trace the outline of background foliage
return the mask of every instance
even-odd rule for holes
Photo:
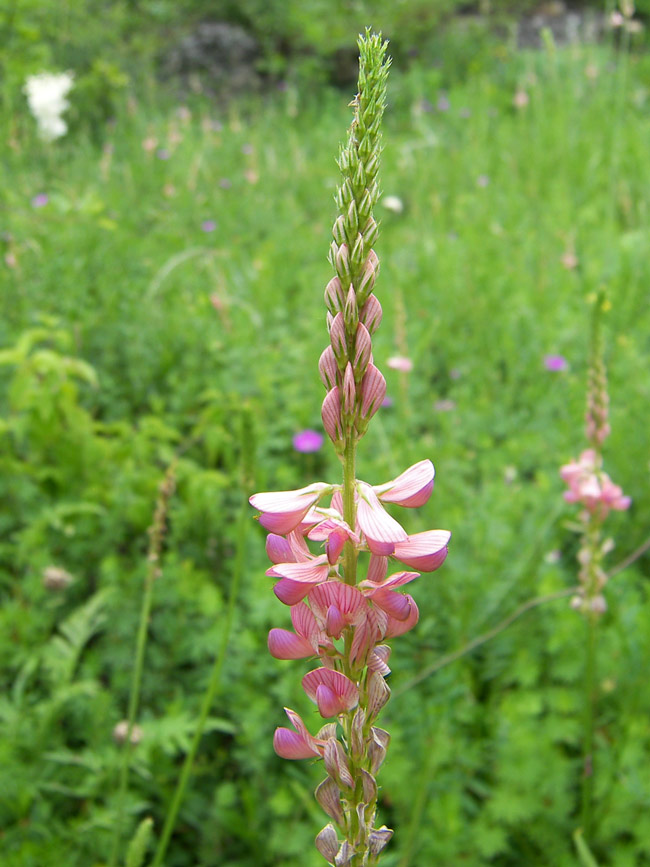
[[[79,5],[15,4],[5,9],[4,114],[0,169],[4,198],[0,308],[0,611],[1,727],[0,850],[7,867],[104,864],[109,850],[119,753],[110,732],[125,713],[147,545],[158,483],[175,455],[179,462],[162,575],[155,587],[140,721],[144,735],[134,754],[128,809],[132,829],[147,815],[159,830],[193,726],[221,631],[241,505],[252,491],[295,487],[340,473],[331,451],[297,455],[290,440],[303,427],[321,428],[317,361],[326,339],[322,293],[336,179],[334,156],[347,124],[350,93],[328,87],[328,58],[352,43],[358,24],[347,6],[327,19],[316,5],[250,3],[237,4],[237,19],[268,34],[261,69],[286,77],[282,90],[225,102],[153,78],[154,63],[184,14],[200,16],[201,4],[121,3]],[[383,717],[394,738],[382,780],[382,815],[397,832],[384,864],[572,865],[579,785],[583,624],[562,600],[540,608],[473,654],[411,687],[408,681],[445,653],[489,628],[527,598],[575,584],[575,542],[557,468],[581,449],[590,296],[604,284],[613,303],[606,324],[614,428],[605,453],[609,473],[635,501],[631,512],[611,517],[615,563],[645,541],[650,513],[648,486],[648,166],[650,62],[644,53],[625,58],[615,44],[522,54],[485,33],[461,36],[452,28],[442,51],[397,64],[391,84],[382,176],[385,193],[400,197],[403,212],[382,208],[380,297],[385,320],[374,341],[378,366],[398,352],[413,358],[413,373],[386,372],[393,405],[380,412],[360,450],[360,476],[377,484],[424,456],[433,458],[439,479],[426,515],[410,517],[410,533],[433,525],[453,529],[453,546],[445,568],[415,587],[422,622],[395,646],[392,685],[397,694]],[[284,703],[313,716],[299,685],[302,667],[267,657],[266,630],[289,620],[265,576],[264,535],[250,520],[246,567],[223,682],[167,861],[168,867],[312,867],[322,862],[310,843],[322,817],[309,792],[321,778],[317,767],[278,760],[269,746]],[[620,867],[650,863],[648,815],[649,703],[644,674],[649,651],[647,559],[613,578],[600,636],[597,783],[598,863]],[[71,134],[50,146],[38,141],[20,89],[25,75],[43,68],[75,69]],[[433,45],[419,5],[392,3],[377,11],[395,31],[398,62],[412,39]],[[42,573],[52,565],[68,570],[74,580],[64,591],[47,590]],[[549,353],[565,355],[569,369],[554,374],[543,367]],[[519,90],[530,100],[518,110],[512,101]]]

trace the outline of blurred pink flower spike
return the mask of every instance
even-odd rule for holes
[[[273,741],[273,746],[277,755],[283,758],[295,760],[323,756],[326,745],[326,741],[315,738],[308,731],[300,716],[288,707],[284,709],[296,731],[281,727],[275,730]]]
[[[260,524],[270,532],[278,534],[285,534],[295,529],[300,523],[307,513],[325,494],[333,491],[335,487],[322,482],[318,482],[304,488],[292,491],[266,492],[255,494],[248,499],[251,505],[262,513],[259,517]]]
[[[413,368],[413,363],[411,359],[401,356],[395,356],[388,359],[387,364],[388,367],[395,370],[406,373],[410,372]]]
[[[601,518],[605,518],[611,509],[618,510],[627,510],[631,504],[631,498],[624,495],[621,488],[612,481],[608,474],[599,469],[599,460],[595,449],[588,449],[583,451],[578,460],[562,467],[560,471],[561,478],[569,485],[569,490],[565,492],[564,497],[567,502],[580,502],[590,512],[598,511]]]
[[[319,630],[313,613],[305,603],[301,602],[291,608],[291,619],[296,633],[277,628],[271,629],[268,638],[268,645],[271,655],[278,659],[299,659],[317,655],[319,644],[318,638]]]
[[[319,668],[306,674],[303,678],[302,683],[304,689],[309,698],[316,703],[322,717],[329,718],[350,710],[358,704],[359,694],[357,687],[351,680],[341,673],[327,668]]]
[[[451,535],[450,531],[440,530],[431,530],[409,536],[406,542],[395,543],[394,557],[406,565],[424,572],[432,572],[439,568],[446,559],[448,552],[448,545]]]
[[[433,490],[434,484],[435,470],[431,460],[423,460],[407,469],[395,479],[383,485],[372,488],[382,502],[395,503],[405,507],[414,508],[424,505],[428,500]]]
[[[400,524],[396,521],[385,511],[372,487],[364,482],[357,482],[358,499],[357,504],[357,519],[359,526],[365,537],[368,547],[373,554],[386,556],[393,553],[397,542],[403,542],[407,540],[408,536]]]

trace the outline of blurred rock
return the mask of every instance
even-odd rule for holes
[[[164,69],[168,75],[180,77],[188,83],[199,78],[203,86],[213,90],[232,94],[257,89],[260,83],[260,78],[256,70],[256,63],[259,56],[259,47],[257,41],[243,27],[225,22],[204,21],[200,24],[174,48],[170,51],[164,64]]]

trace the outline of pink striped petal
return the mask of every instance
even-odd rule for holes
[[[417,624],[419,617],[419,611],[415,602],[412,597],[408,596],[411,605],[410,612],[407,618],[401,621],[395,618],[389,616],[384,634],[386,638],[396,637],[405,633],[411,629]]]
[[[276,628],[270,630],[268,637],[268,647],[271,655],[277,659],[285,660],[306,658],[314,655],[315,651],[311,643],[301,636],[284,629]]]
[[[328,610],[326,616],[326,630],[327,634],[337,639],[341,637],[342,632],[346,625],[346,622],[343,616],[339,610],[335,605],[331,605]]]
[[[338,715],[346,710],[345,702],[327,685],[321,684],[316,688],[316,703],[320,713],[323,718],[329,718]]]
[[[384,581],[380,583],[372,582],[367,579],[359,583],[359,586],[364,592],[366,596],[372,598],[375,591],[393,589],[408,583],[420,577],[420,573],[416,572],[402,572],[394,573],[394,574]]]
[[[450,539],[451,533],[445,530],[431,530],[409,536],[406,542],[396,543],[394,556],[406,565],[430,573],[440,567],[446,558],[448,551],[447,547]]]
[[[273,739],[273,748],[277,755],[283,758],[291,760],[296,760],[310,758],[319,755],[318,751],[298,733],[283,727],[278,727],[275,731]]]
[[[428,460],[423,460],[407,469],[395,479],[384,485],[375,487],[374,490],[382,502],[391,502],[407,507],[416,507],[424,505],[428,500],[433,489],[435,472],[432,462]]]
[[[318,647],[318,626],[314,614],[307,605],[303,603],[295,604],[291,609],[291,617],[292,623],[297,634],[301,636],[309,642],[316,651]]]
[[[357,506],[357,519],[360,527],[365,536],[368,547],[373,554],[384,555],[393,554],[395,543],[406,541],[408,536],[400,524],[391,517],[384,509],[371,486],[359,481],[357,485],[359,494]]]
[[[313,612],[322,623],[326,622],[328,610],[334,605],[341,614],[346,624],[351,624],[355,625],[361,622],[364,618],[367,605],[361,592],[357,588],[339,581],[326,581],[314,588],[310,595],[310,604]]]
[[[275,585],[273,591],[278,599],[285,604],[289,606],[294,606],[302,601],[310,592],[313,585],[303,582],[295,581],[287,578],[279,580]]]
[[[385,676],[390,673],[391,670],[387,663],[392,649],[387,645],[377,645],[371,653],[368,660],[368,668],[372,671],[376,671]]]
[[[266,571],[266,576],[286,578],[296,581],[308,583],[319,583],[325,581],[328,576],[330,566],[325,555],[321,556],[305,562],[276,564]]]
[[[388,590],[380,589],[371,594],[373,603],[387,613],[389,617],[400,621],[404,621],[409,617],[411,606],[411,596]]]
[[[315,483],[304,488],[292,491],[266,492],[255,494],[248,499],[252,506],[262,513],[259,517],[260,524],[271,533],[283,535],[295,529],[313,505],[327,492],[332,491],[332,486],[325,483]]]
[[[348,678],[340,672],[324,668],[320,668],[307,673],[303,678],[302,685],[307,695],[312,701],[317,702],[317,690],[319,686],[324,686],[331,690],[342,701],[344,710],[352,709],[358,703],[359,695],[356,685]]]
[[[295,562],[296,559],[288,540],[283,536],[271,533],[267,536],[266,545],[266,553],[273,564],[291,562]]]
[[[361,382],[360,395],[361,393],[361,406],[359,412],[360,417],[364,421],[369,420],[379,408],[386,395],[386,382],[382,374],[374,364],[369,363],[365,374]]]
[[[388,561],[387,557],[382,557],[371,553],[367,576],[367,580],[377,584],[381,583],[385,579],[387,572]]]

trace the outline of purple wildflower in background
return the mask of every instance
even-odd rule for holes
[[[393,400],[390,396],[386,395],[382,401],[381,406],[385,408],[389,408],[393,406],[394,401]]]
[[[253,145],[249,143],[244,143],[241,148],[241,152],[246,155],[248,155],[252,154],[254,150]]]
[[[292,442],[295,450],[302,453],[312,453],[320,450],[324,442],[324,438],[322,434],[312,429],[306,429],[294,435]]]
[[[553,372],[557,372],[565,370],[568,368],[568,363],[565,357],[561,355],[547,355],[544,359],[544,365],[547,370]]]
[[[489,176],[485,174],[480,174],[477,179],[477,186],[484,188],[488,186],[490,181]]]
[[[169,150],[165,148],[162,148],[158,150],[156,155],[158,159],[163,160],[167,160],[169,159],[171,155]]]
[[[201,224],[201,228],[203,232],[209,233],[215,231],[217,225],[214,220],[204,220]]]
[[[436,105],[437,110],[441,112],[447,112],[450,108],[450,102],[448,98],[445,94],[441,94],[438,99]]]
[[[33,208],[41,208],[47,205],[49,201],[49,197],[48,194],[43,192],[36,195],[31,199],[31,204]]]
[[[220,188],[225,189],[230,189],[232,186],[232,182],[227,178],[221,178],[218,183],[219,183]]]

